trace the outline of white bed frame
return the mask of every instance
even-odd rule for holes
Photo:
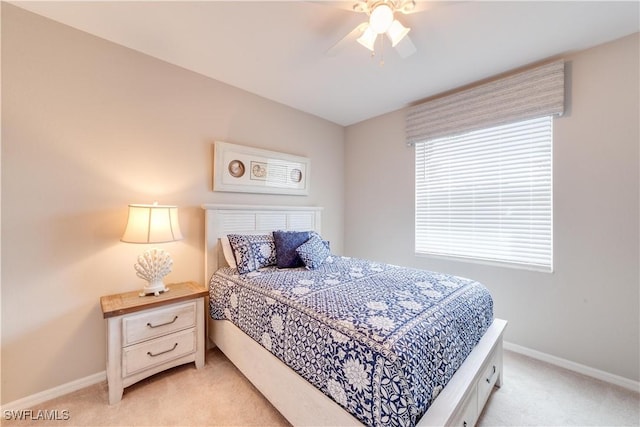
[[[207,336],[293,426],[362,426],[361,422],[309,383],[234,325],[230,321],[214,320],[208,316]],[[495,319],[492,325],[419,422],[418,426],[443,426],[456,425],[469,427],[475,424],[493,388],[502,384],[502,340],[507,321]],[[321,207],[222,205],[207,205],[202,206],[205,211],[205,284],[218,268],[226,265],[219,241],[220,237],[231,233],[248,234],[264,234],[276,230],[314,230],[321,233]]]

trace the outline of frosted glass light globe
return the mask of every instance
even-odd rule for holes
[[[371,27],[376,33],[380,34],[384,33],[388,30],[392,23],[394,19],[393,11],[388,5],[384,4],[379,4],[371,13],[369,22]]]

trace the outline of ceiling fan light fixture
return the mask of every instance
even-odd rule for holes
[[[393,48],[410,32],[410,28],[404,27],[398,20],[394,20],[390,26],[386,33],[391,42]]]
[[[394,21],[394,13],[390,6],[384,3],[378,5],[371,11],[369,23],[371,28],[378,34],[386,33]]]
[[[375,49],[375,42],[378,35],[372,28],[371,25],[367,25],[361,36],[356,41],[368,49],[373,52]]]

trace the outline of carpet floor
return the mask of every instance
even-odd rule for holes
[[[0,422],[2,426],[267,426],[289,426],[289,424],[231,363],[218,349],[208,351],[205,367],[197,371],[192,363],[174,368],[146,379],[125,389],[122,401],[114,405],[108,405],[108,390],[106,381],[33,407],[27,420],[8,419],[5,412]],[[511,352],[504,351],[504,384],[492,394],[477,426],[640,426],[640,394]],[[40,411],[46,411],[67,419],[45,421],[36,419]]]

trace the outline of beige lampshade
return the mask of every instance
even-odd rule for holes
[[[183,239],[180,229],[178,218],[178,208],[175,206],[159,205],[155,203],[151,205],[135,204],[129,205],[128,221],[123,235],[120,241],[131,243],[157,243],[170,242]]]

